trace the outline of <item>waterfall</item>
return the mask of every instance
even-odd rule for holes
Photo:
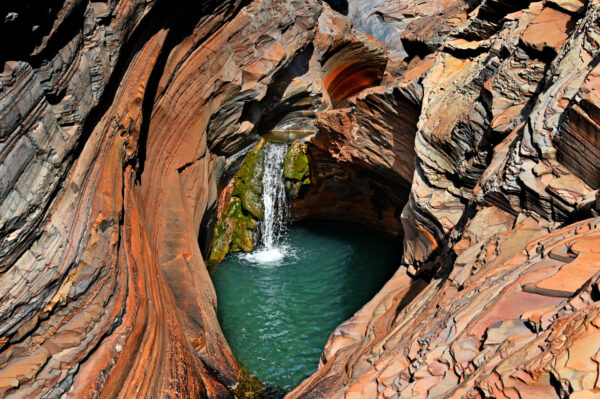
[[[261,249],[266,250],[273,250],[279,242],[285,232],[286,224],[285,226],[287,207],[283,171],[284,160],[287,152],[287,144],[271,144],[264,147],[265,160],[264,172],[262,180],[263,186],[263,195],[264,215],[261,228]]]
[[[261,236],[257,248],[254,252],[243,255],[246,259],[255,263],[276,263],[283,259],[286,254],[286,247],[284,237],[286,232],[287,210],[288,206],[283,175],[284,160],[288,149],[288,144],[271,143],[262,148],[265,155],[264,172],[262,180],[263,190],[262,199],[263,197],[264,215],[260,227]]]

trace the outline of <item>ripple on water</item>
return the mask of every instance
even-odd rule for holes
[[[373,296],[391,276],[399,264],[401,249],[399,241],[388,239],[358,228],[320,224],[291,226],[286,243],[270,251],[231,255],[215,268],[212,274],[218,298],[218,316],[226,338],[240,362],[261,380],[290,389],[316,370],[323,347],[334,328],[348,318]]]

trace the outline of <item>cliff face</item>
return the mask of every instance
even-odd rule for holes
[[[318,372],[301,384],[288,397],[452,397],[456,398],[507,397],[533,398],[592,397],[599,395],[597,358],[599,331],[597,281],[600,271],[598,219],[600,181],[594,163],[598,153],[597,102],[595,96],[599,5],[594,2],[536,2],[520,5],[485,0],[459,10],[456,4],[436,4],[449,9],[432,15],[408,2],[348,3],[356,25],[372,33],[403,57],[398,80],[385,85],[411,91],[403,97],[418,99],[420,114],[414,131],[415,168],[408,202],[402,212],[405,241],[403,266],[374,299],[332,334],[323,354]],[[372,158],[368,139],[363,139],[349,162],[356,166]],[[349,128],[351,140],[361,132],[350,123],[341,124]],[[324,121],[324,132],[345,130]],[[359,99],[356,106],[337,112],[356,115]],[[405,129],[390,129],[396,140]],[[373,120],[380,121],[373,112],[382,108],[369,107]],[[385,153],[382,144],[373,153]],[[407,148],[396,153],[402,160]],[[338,142],[328,150],[335,155]]]
[[[47,15],[34,2],[3,5],[3,37],[27,32],[31,43],[4,53],[2,80],[2,178],[0,310],[0,397],[226,397],[236,382],[239,368],[221,333],[216,317],[216,298],[198,246],[198,233],[206,208],[214,205],[217,194],[215,175],[221,174],[226,160],[249,143],[246,136],[233,121],[241,116],[246,100],[263,98],[277,71],[284,69],[312,38],[320,6],[310,1],[291,4],[275,2],[160,2],[125,1],[117,2],[55,1]]]
[[[216,297],[200,250],[212,230],[219,195],[264,130],[273,129],[284,116],[301,109],[316,133],[306,142],[312,183],[292,205],[295,218],[345,219],[404,237],[404,260],[397,273],[371,302],[331,335],[317,372],[288,395],[292,397],[592,397],[598,394],[600,231],[598,190],[600,186],[599,83],[600,2],[553,0],[515,4],[498,0],[426,2],[400,1],[330,2],[340,13],[318,0],[278,1],[113,1],[55,0],[42,7],[31,1],[10,1],[0,7],[0,31],[6,43],[0,52],[0,156],[0,397],[230,397],[240,371],[216,320]]]

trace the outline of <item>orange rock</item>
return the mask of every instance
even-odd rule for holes
[[[530,22],[521,39],[525,46],[529,47],[539,52],[551,51],[557,53],[566,40],[573,26],[572,17],[568,14],[550,7],[545,7],[539,15]]]

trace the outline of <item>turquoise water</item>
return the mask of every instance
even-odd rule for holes
[[[283,259],[275,255],[270,263],[265,255],[231,254],[211,273],[218,297],[218,314],[222,329],[235,355],[248,370],[262,381],[289,389],[293,388],[317,369],[321,353],[330,334],[339,324],[351,316],[374,295],[393,274],[400,262],[401,242],[389,239],[357,227],[320,224],[294,225],[289,229],[286,244],[282,247]]]

